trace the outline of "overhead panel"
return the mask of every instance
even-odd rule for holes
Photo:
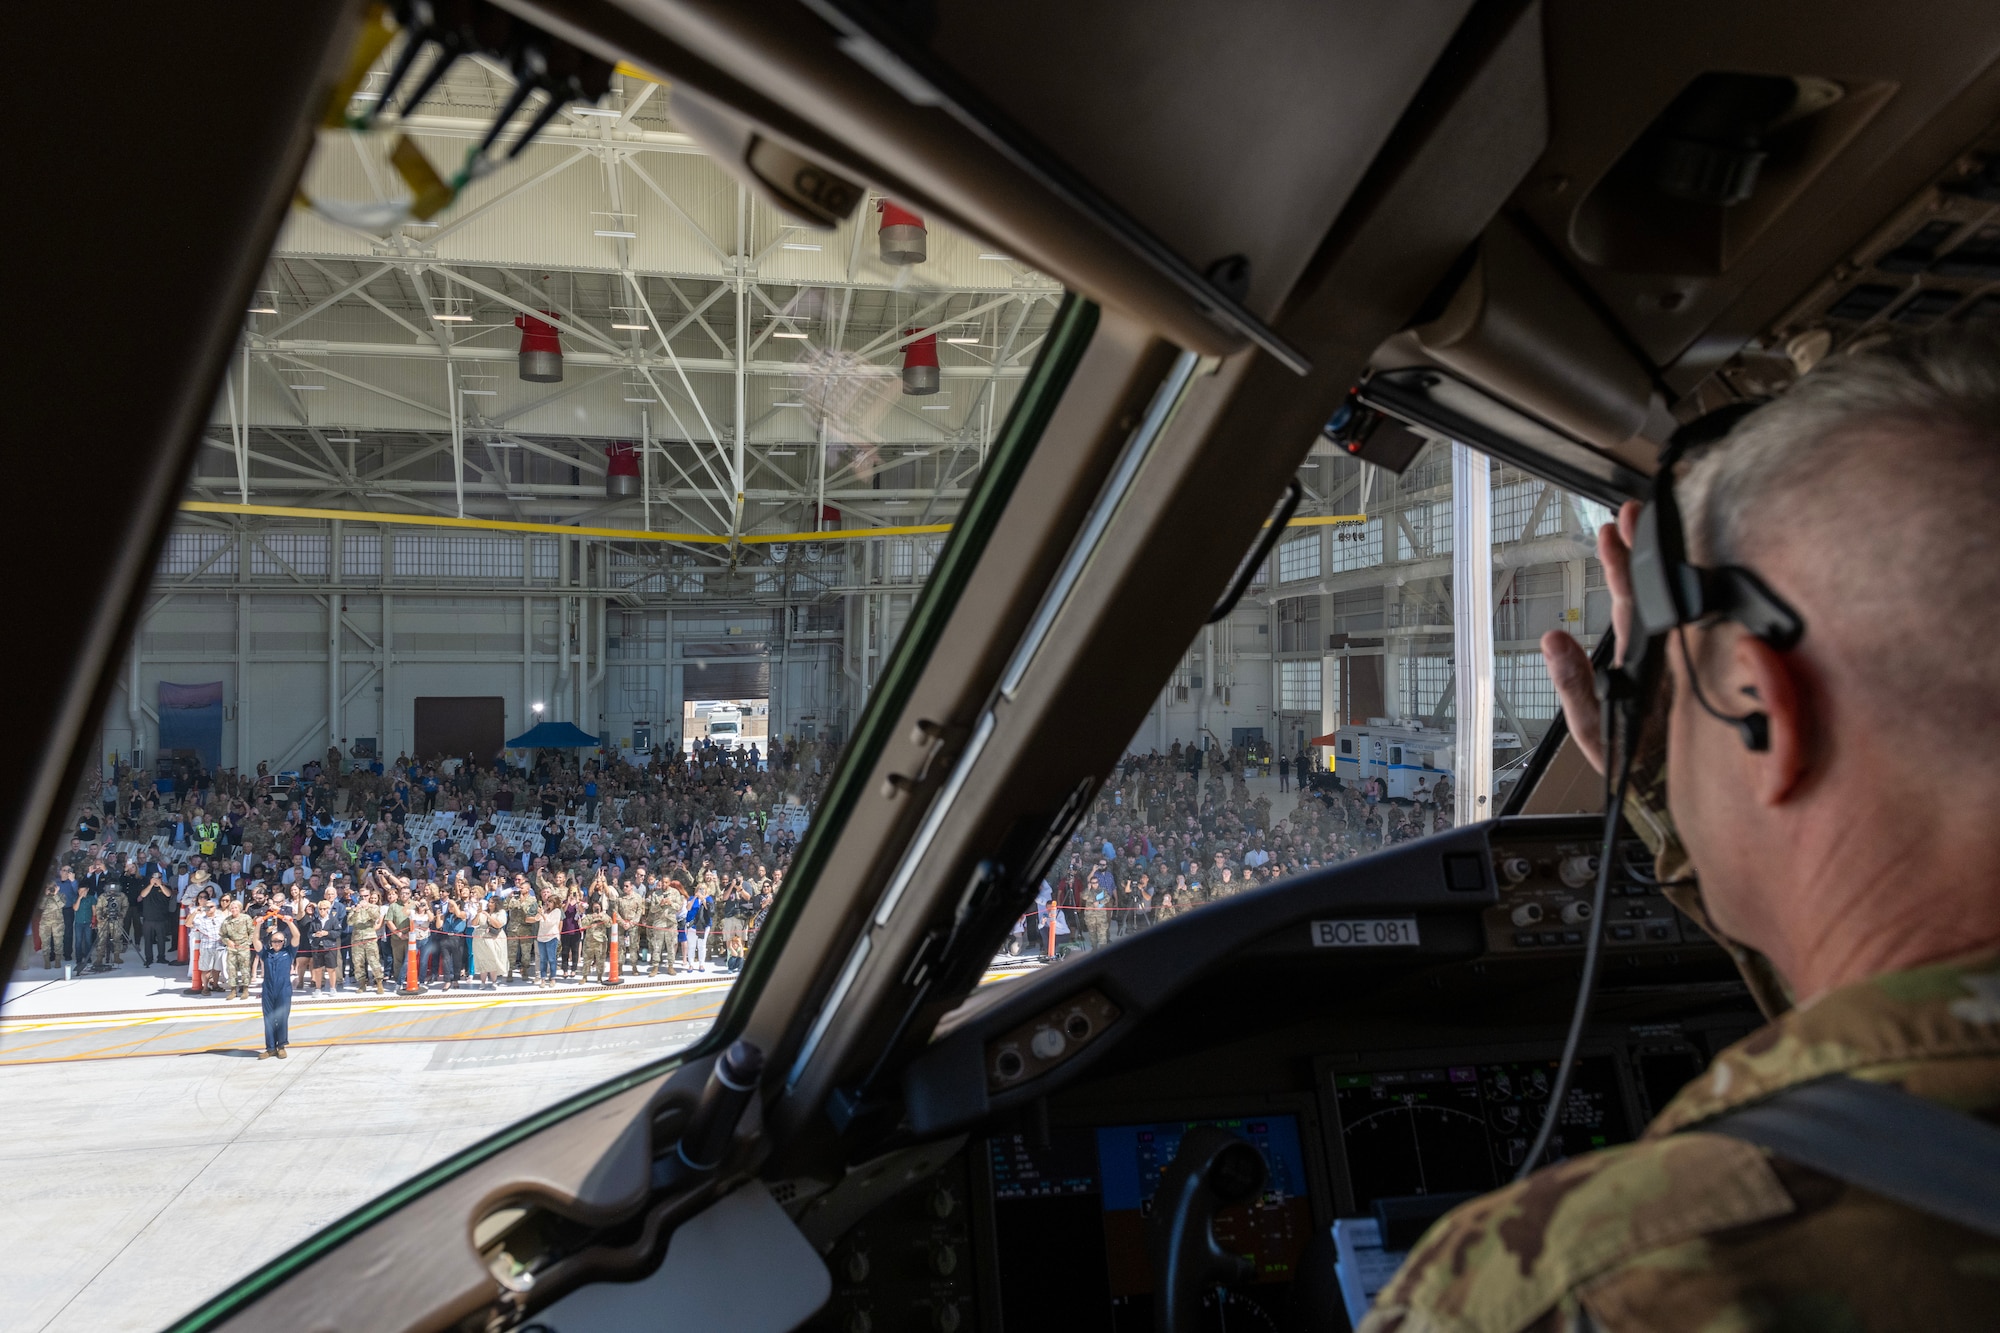
[[[1469,0],[1432,4],[1310,4],[1218,5],[1205,0],[1135,0],[1079,5],[1058,0],[1031,0],[1003,6],[954,0],[938,4],[929,48],[1072,168],[1199,270],[1238,254],[1249,260],[1247,308],[1269,317],[1297,279],[1468,11]]]

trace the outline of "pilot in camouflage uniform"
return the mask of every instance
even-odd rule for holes
[[[252,973],[252,942],[254,927],[251,917],[240,910],[240,905],[233,897],[228,900],[228,913],[219,924],[219,936],[224,952],[224,976],[228,999],[246,999]]]
[[[353,976],[357,990],[365,990],[372,983],[378,993],[383,993],[384,973],[377,943],[378,933],[383,917],[382,911],[370,892],[348,909],[347,920]]]
[[[687,899],[676,881],[655,882],[654,891],[647,897],[644,921],[646,945],[651,961],[651,975],[658,975],[663,958],[669,976],[677,973],[678,931],[687,909]]]
[[[1578,1156],[1458,1208],[1430,1230],[1381,1294],[1359,1333],[1514,1333],[1795,1330],[1970,1330],[2000,1327],[2000,1242],[1784,1161],[1743,1140],[1701,1132],[1701,1122],[1801,1083],[1839,1073],[1886,1084],[2000,1122],[2000,953],[1989,952],[1855,982],[1783,1017],[1728,1049],[1672,1101],[1637,1143]]]
[[[608,958],[610,927],[613,918],[602,898],[592,900],[589,910],[580,919],[582,938],[582,971],[584,980],[602,980],[608,973]]]
[[[1652,849],[1669,897],[1729,949],[1771,1023],[1729,1048],[1675,1097],[1635,1143],[1580,1155],[1457,1208],[1429,1230],[1380,1294],[1358,1333],[1612,1333],[1951,1330],[2000,1328],[2000,1242],[1792,1163],[1736,1138],[1700,1131],[1704,1121],[1832,1074],[1884,1083],[2000,1123],[2000,952],[1990,951],[1857,981],[1794,1011],[1768,959],[1713,929],[1665,810],[1664,766],[1648,766],[1627,803],[1628,823]]]
[[[123,934],[127,900],[122,889],[108,880],[97,895],[96,921],[96,964],[107,969],[123,962]]]
[[[40,907],[40,932],[46,967],[54,968],[62,965],[65,959],[63,904],[59,893],[53,884],[45,888]]]

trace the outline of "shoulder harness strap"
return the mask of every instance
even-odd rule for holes
[[[1894,1087],[1842,1075],[1799,1084],[1766,1100],[1689,1127],[1691,1131],[1721,1134],[1760,1146],[1774,1155],[1915,1209],[1991,1236],[2000,1237],[2000,1129],[1974,1117]]]

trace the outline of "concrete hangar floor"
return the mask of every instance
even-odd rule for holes
[[[24,966],[6,990],[0,1042],[0,1254],[0,1328],[12,1333],[112,1333],[161,1327],[224,1285],[413,1174],[543,1106],[694,1041],[709,1026],[733,977],[710,975],[541,991],[520,985],[406,997],[343,992],[294,1004],[288,1060],[258,1060],[262,1031],[259,1003],[188,998],[186,969],[128,962],[116,973],[64,982],[59,971]]]

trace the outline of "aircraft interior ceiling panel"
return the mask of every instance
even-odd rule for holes
[[[1192,1],[1079,6],[1039,1],[1029,6],[940,5],[932,50],[1042,142],[1198,269],[1236,253],[1251,259],[1249,309],[1268,316],[1296,280],[1471,5],[1217,6]]]

